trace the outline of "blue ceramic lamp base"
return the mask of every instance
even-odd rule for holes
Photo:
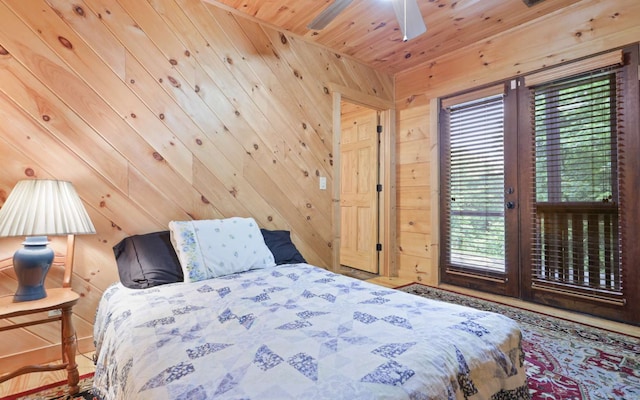
[[[27,237],[23,243],[23,248],[19,249],[14,253],[13,262],[15,273],[18,280],[18,288],[12,301],[17,302],[36,300],[44,298],[47,296],[44,286],[44,281],[53,260],[54,254],[53,250],[48,247],[48,241],[46,236],[36,236],[32,237]]]

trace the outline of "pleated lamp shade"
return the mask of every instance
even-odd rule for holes
[[[52,180],[24,180],[18,182],[0,210],[0,237],[27,236],[39,236],[77,234],[90,234],[95,233],[95,229],[84,207],[71,182]]]
[[[95,233],[95,229],[78,195],[70,182],[53,180],[24,180],[17,183],[0,210],[0,237],[26,236],[23,246],[14,253],[13,264],[18,282],[18,288],[14,296],[14,302],[39,300],[47,296],[44,286],[45,279],[54,257],[54,251],[48,247],[48,236]]]

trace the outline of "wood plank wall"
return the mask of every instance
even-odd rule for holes
[[[85,203],[98,234],[77,237],[74,288],[82,295],[74,316],[82,351],[92,349],[92,324],[98,300],[105,289],[118,278],[111,247],[128,235],[166,229],[168,221],[252,215],[264,228],[292,230],[292,238],[309,262],[326,268],[331,265],[332,105],[331,84],[391,102],[394,94],[392,77],[295,37],[265,27],[198,0],[6,0],[0,1],[0,182],[0,204],[18,180],[34,177],[71,180]],[[0,373],[27,360],[40,362],[55,356],[59,335],[54,327],[6,334],[0,341]],[[0,240],[0,258],[9,257],[20,243],[15,238]],[[12,294],[16,287],[11,274],[0,277],[2,294]],[[329,191],[318,190],[318,177],[328,177]]]
[[[437,259],[438,255],[437,218],[437,203],[438,189],[437,174],[436,111],[430,104],[439,97],[503,80],[533,71],[640,41],[640,3],[636,0],[619,0],[613,1],[583,0],[564,9],[499,35],[430,61],[410,70],[396,75],[397,145],[398,240],[399,276],[430,284],[438,284]]]

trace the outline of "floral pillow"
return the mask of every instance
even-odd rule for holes
[[[186,221],[172,221],[169,225],[172,241],[182,268],[185,282],[194,282],[259,268],[275,266],[274,257],[266,245],[256,221],[252,218],[245,218],[235,217],[226,219]]]

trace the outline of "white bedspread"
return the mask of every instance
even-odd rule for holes
[[[96,317],[94,336],[98,357],[94,383],[96,394],[104,400],[113,399],[279,399],[528,399],[519,328],[513,320],[500,315],[434,301],[338,275],[306,264],[297,264],[257,270],[194,283],[180,283],[134,291],[116,283],[104,293]]]

